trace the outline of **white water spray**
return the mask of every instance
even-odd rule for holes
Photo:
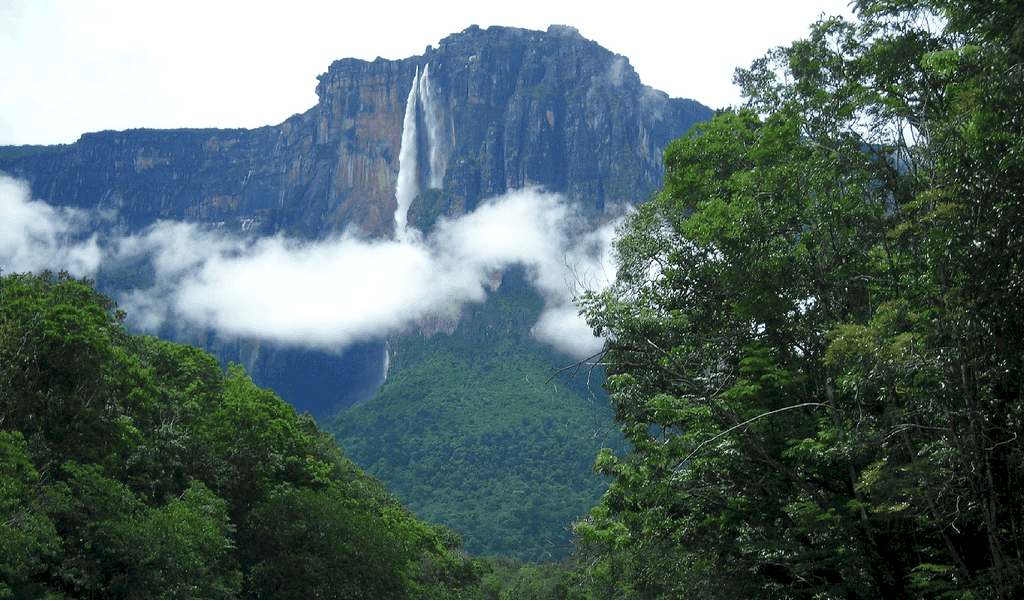
[[[424,68],[419,84],[419,100],[422,106],[429,144],[429,189],[442,189],[445,170],[445,165],[440,151],[441,123],[437,113],[432,92],[429,83],[429,63]]]
[[[396,193],[397,208],[395,213],[396,233],[397,237],[404,237],[407,223],[407,215],[409,207],[418,193],[417,168],[417,105],[418,91],[420,75],[418,67],[409,93],[403,123],[403,128],[399,156],[399,170],[396,185]]]

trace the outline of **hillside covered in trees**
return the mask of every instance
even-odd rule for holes
[[[571,522],[588,514],[606,488],[606,481],[590,467],[599,449],[619,438],[612,426],[607,397],[599,386],[604,379],[602,371],[556,373],[554,366],[573,365],[574,359],[559,354],[530,336],[529,330],[539,316],[544,299],[527,282],[521,268],[505,273],[500,286],[483,304],[471,306],[459,327],[450,333],[440,332],[428,337],[415,333],[391,338],[391,374],[374,398],[320,421],[349,458],[388,485],[388,490],[421,518],[459,532],[466,551],[474,555],[511,557],[531,564],[567,559],[572,550]]]
[[[387,493],[380,482],[363,474],[312,421],[271,393],[255,386],[238,365],[223,372],[215,357],[191,347],[126,333],[112,304],[84,281],[47,273],[39,275],[8,275],[0,281],[0,598],[436,598],[478,579],[478,569],[459,549],[459,536],[443,528],[425,525]]]

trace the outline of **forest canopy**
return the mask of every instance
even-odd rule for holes
[[[216,358],[192,347],[127,333],[120,324],[122,314],[87,281],[60,274],[13,274],[0,278],[0,598],[443,598],[478,580],[480,568],[460,551],[459,537],[445,528],[424,524],[388,494],[380,482],[363,474],[313,422],[270,392],[256,387],[240,365],[223,372]]]

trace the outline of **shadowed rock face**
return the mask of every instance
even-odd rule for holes
[[[34,195],[51,203],[115,211],[121,227],[134,231],[159,219],[219,222],[272,234],[283,230],[307,237],[319,237],[353,226],[372,236],[389,235],[394,228],[395,192],[405,102],[416,73],[429,65],[434,117],[440,125],[436,145],[443,163],[443,188],[422,193],[409,210],[409,225],[424,229],[440,216],[470,211],[483,199],[516,188],[534,185],[565,193],[597,217],[611,204],[643,202],[659,187],[663,173],[661,151],[668,142],[682,135],[696,122],[710,118],[711,110],[691,100],[672,99],[642,84],[625,57],[616,55],[565,26],[553,26],[546,32],[497,27],[469,29],[450,36],[418,56],[396,61],[343,59],[319,77],[317,106],[278,125],[255,129],[138,130],[88,133],[73,145],[28,149],[0,149],[0,170],[30,180]]]
[[[33,196],[48,203],[102,210],[103,224],[114,234],[136,233],[160,219],[209,223],[258,235],[284,234],[317,239],[348,229],[370,237],[391,236],[395,227],[395,195],[406,106],[416,74],[429,70],[429,104],[420,109],[435,127],[433,168],[427,135],[418,135],[419,193],[408,211],[408,225],[426,232],[438,218],[472,211],[482,200],[522,187],[535,186],[562,193],[581,204],[583,214],[597,218],[619,204],[644,202],[659,188],[663,176],[662,149],[697,122],[710,119],[713,111],[692,100],[673,99],[642,84],[627,59],[583,38],[572,27],[552,26],[547,32],[497,27],[473,27],[444,39],[421,55],[397,61],[340,59],[318,78],[318,104],[278,125],[252,129],[129,130],[87,133],[72,145],[44,147],[0,147],[0,170],[30,182]],[[372,396],[380,382],[385,340],[376,340],[357,345],[341,356],[289,349],[256,340],[223,339],[213,333],[166,331],[163,336],[204,347],[227,361],[241,362],[260,385],[273,388],[299,408],[317,414]],[[424,324],[424,330],[453,330],[454,323]],[[429,174],[444,173],[439,188],[430,189]]]

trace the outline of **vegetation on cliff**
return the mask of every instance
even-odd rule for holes
[[[589,388],[586,373],[555,378],[555,368],[574,362],[529,337],[529,329],[541,311],[542,299],[526,282],[521,268],[506,273],[498,291],[490,295],[486,304],[470,307],[455,331],[427,337],[414,333],[391,339],[392,370],[376,397],[321,422],[348,456],[372,475],[386,481],[390,491],[419,517],[459,532],[467,552],[479,556],[504,556],[532,564],[567,559],[572,549],[571,522],[590,513],[607,485],[590,467],[599,448],[608,443],[610,420],[606,397],[599,387],[604,375],[594,374]]]

